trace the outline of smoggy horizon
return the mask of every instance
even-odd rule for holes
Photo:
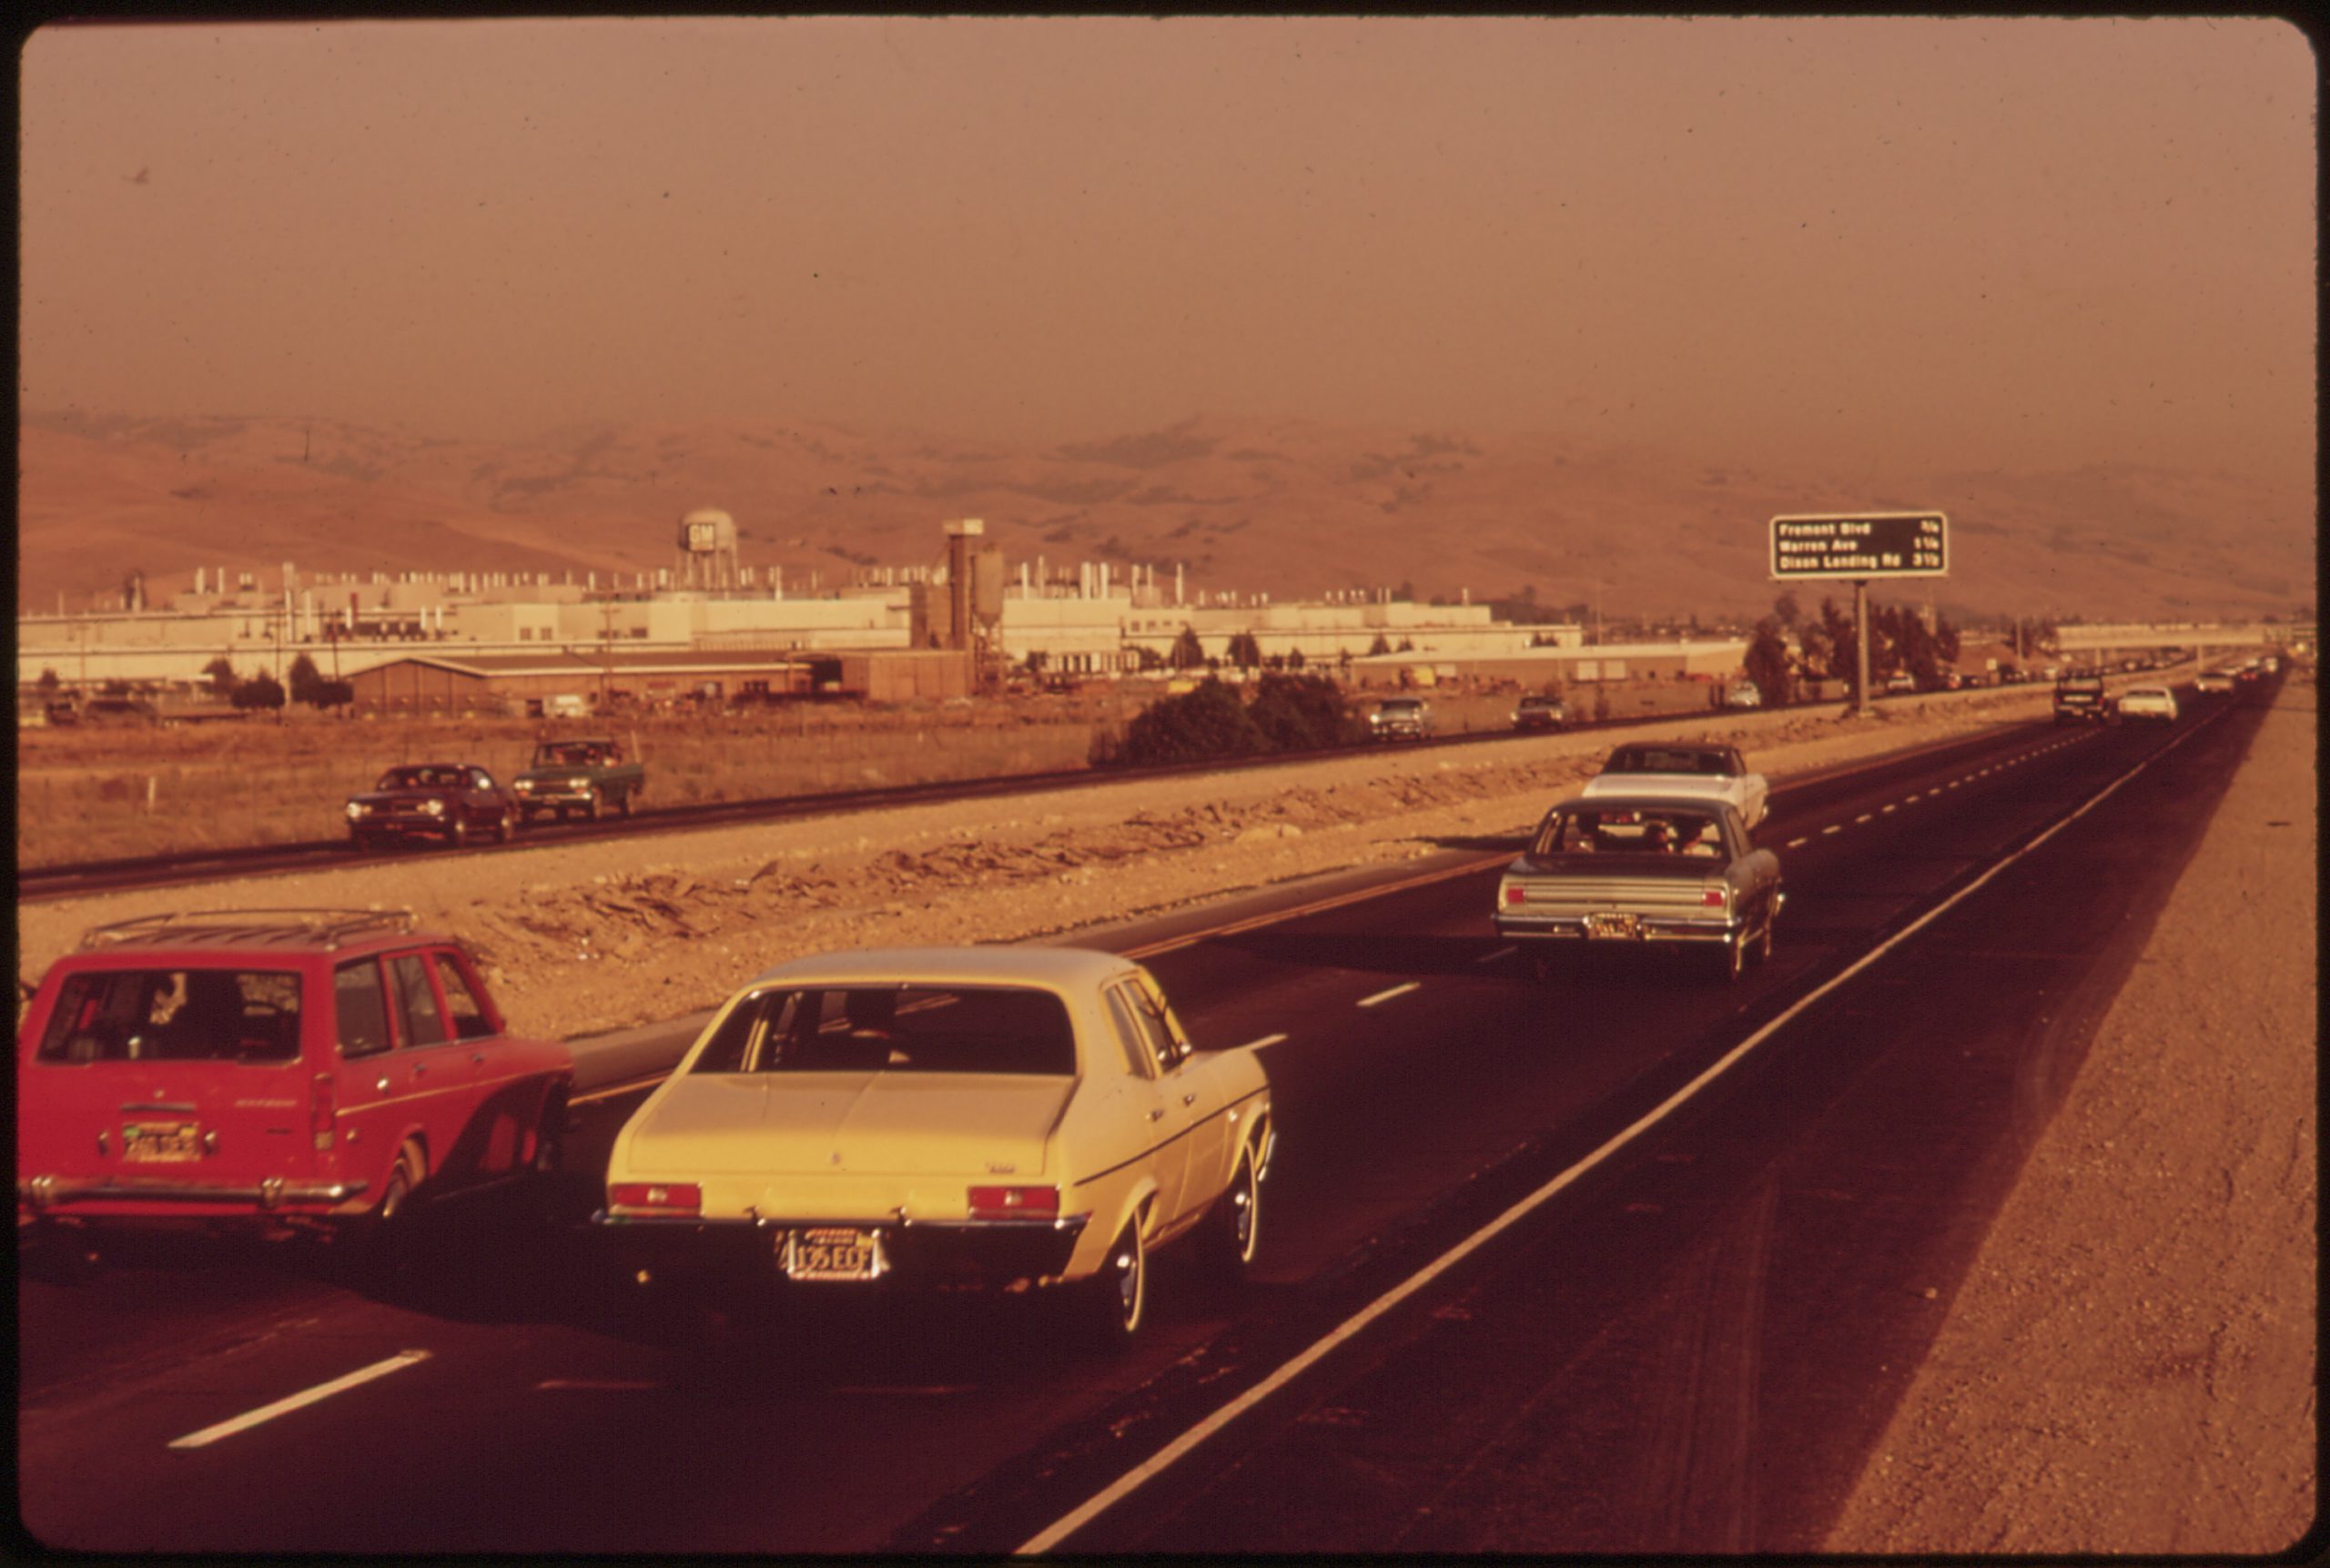
[[[2312,484],[2315,379],[2314,66],[2306,37],[2260,20],[964,19],[850,17],[49,26],[30,38],[22,59],[20,406],[29,413],[289,414],[509,440],[573,424],[769,417],[1022,442],[1083,440],[1212,416],[1513,432],[1888,473],[2139,462]]]

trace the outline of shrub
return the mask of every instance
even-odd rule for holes
[[[1342,690],[1332,681],[1321,676],[1264,674],[1247,713],[1275,751],[1321,749],[1365,740],[1365,722],[1350,710]]]
[[[1118,760],[1133,766],[1180,761],[1250,755],[1272,749],[1271,744],[1231,688],[1211,678],[1188,693],[1161,699],[1133,718],[1117,752]]]

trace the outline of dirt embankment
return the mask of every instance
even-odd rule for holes
[[[2317,1502],[2317,761],[2315,688],[2286,685],[2094,1040],[2067,1099],[2036,1148],[1825,1549],[1848,1553],[2259,1554],[2289,1549],[2312,1525]]]
[[[1591,774],[1614,738],[1606,733],[1520,738],[1495,746],[1422,751],[1383,746],[1338,759],[1228,774],[680,834],[620,845],[553,845],[457,857],[422,852],[389,865],[217,885],[193,895],[138,894],[30,906],[20,911],[23,972],[33,977],[88,926],[168,906],[402,905],[475,943],[514,1028],[567,1037],[666,1018],[714,1005],[749,976],[793,956],[853,946],[1009,940],[1047,936],[1322,872],[1424,854],[1448,840],[1518,830]],[[2044,712],[2048,693],[2025,688],[1885,705],[1865,719],[1788,713],[1695,715],[1628,733],[1731,740],[1773,777]]]

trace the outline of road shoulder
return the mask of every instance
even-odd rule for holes
[[[2063,1107],[2034,1149],[1918,1373],[1825,1543],[1828,1553],[2261,1553],[2286,1550],[2313,1525],[2316,1502],[2317,868],[2316,689],[2291,684],[2280,693],[2127,982],[2107,1013]]]

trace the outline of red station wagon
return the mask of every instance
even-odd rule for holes
[[[572,1059],[563,1044],[511,1037],[469,954],[452,938],[415,932],[408,911],[252,910],[152,916],[96,928],[48,970],[21,1018],[17,1072],[18,1212],[51,1228],[163,1218],[333,1229],[395,1216],[410,1197],[556,1166],[564,1129]]]

